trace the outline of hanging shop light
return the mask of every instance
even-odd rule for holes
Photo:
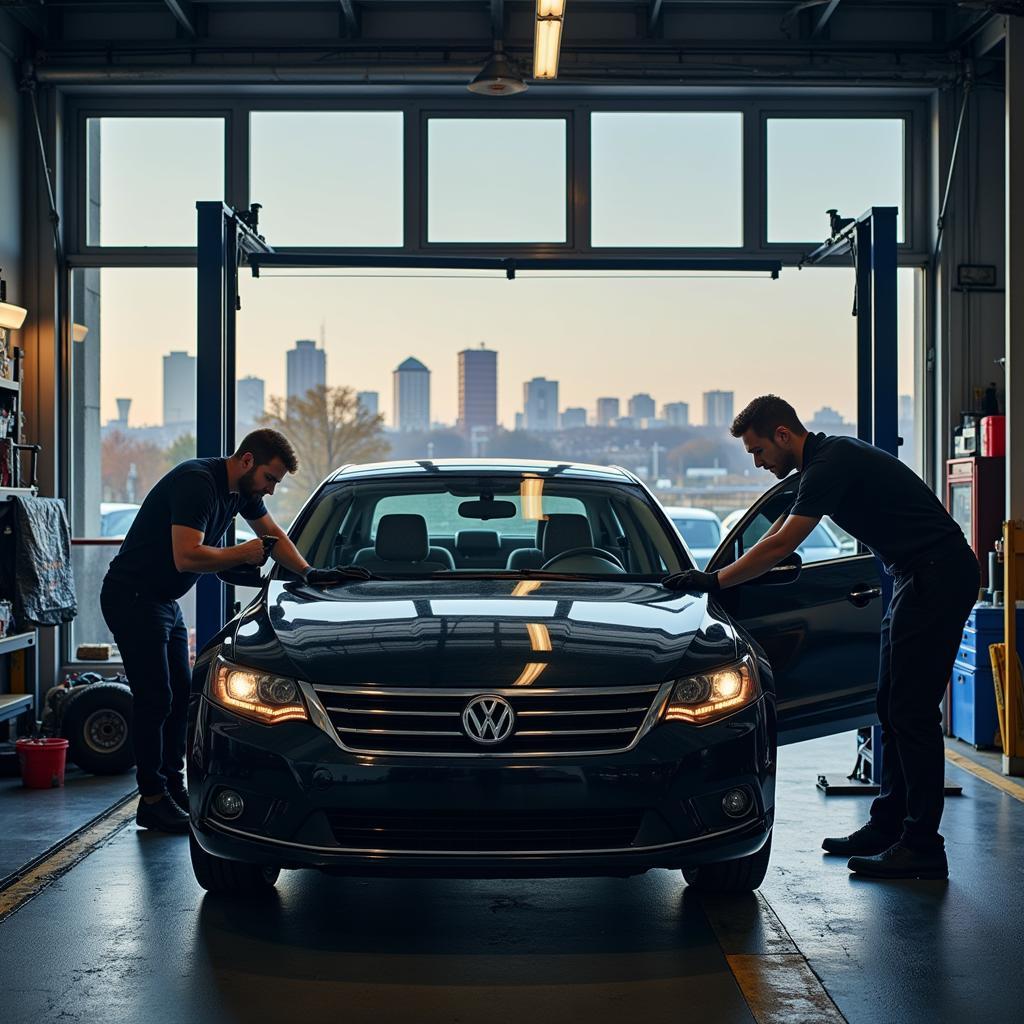
[[[499,96],[519,94],[525,91],[527,86],[514,61],[505,55],[501,41],[494,41],[494,51],[482,69],[468,85],[469,90],[478,94]]]
[[[555,79],[557,76],[565,8],[565,0],[537,0],[534,57],[534,79]]]
[[[6,282],[0,276],[0,329],[16,330],[20,329],[27,315],[27,309],[6,301]]]

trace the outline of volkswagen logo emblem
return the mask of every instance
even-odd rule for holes
[[[515,715],[510,703],[500,696],[485,694],[473,698],[466,706],[462,714],[463,727],[468,737],[476,743],[484,745],[492,745],[500,743],[510,735],[514,727]]]

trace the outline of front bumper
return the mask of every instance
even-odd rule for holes
[[[193,707],[188,764],[192,828],[200,845],[215,857],[286,867],[313,867],[342,874],[460,877],[631,875],[656,867],[680,868],[740,857],[756,852],[766,841],[774,818],[775,732],[770,698],[765,698],[716,724],[699,727],[674,722],[657,725],[631,750],[620,754],[509,761],[373,757],[346,752],[314,725],[296,721],[268,727],[242,719],[199,697]],[[241,794],[246,808],[235,820],[219,819],[211,804],[222,787]],[[742,786],[752,798],[749,812],[739,819],[728,818],[720,804],[725,791]],[[522,833],[486,831],[504,815],[524,824]],[[458,821],[458,842],[445,842],[448,821]],[[625,831],[602,831],[601,824],[610,820],[626,822]],[[573,829],[577,821],[598,823],[583,826],[577,843]],[[481,822],[480,840],[474,840],[474,822]],[[406,822],[401,832],[390,827],[397,819]],[[532,816],[543,816],[544,826],[538,828]]]

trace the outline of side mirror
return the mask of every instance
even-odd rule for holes
[[[264,578],[257,565],[247,564],[220,571],[215,575],[223,582],[235,586],[258,588],[262,586]]]
[[[802,557],[795,551],[763,575],[752,580],[748,581],[748,585],[777,585],[793,583],[798,579],[802,568]]]

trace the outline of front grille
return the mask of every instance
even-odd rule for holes
[[[424,852],[491,853],[503,852],[582,851],[625,848],[631,845],[639,829],[643,811],[638,809],[620,809],[607,811],[559,810],[493,812],[469,811],[328,811],[331,828],[337,842],[346,849]]]
[[[606,753],[629,749],[660,704],[660,686],[543,689],[530,691],[471,689],[440,689],[418,688],[372,689],[316,685],[315,690],[343,746],[355,752],[376,754],[516,757]],[[511,734],[499,743],[483,745],[470,738],[463,724],[463,713],[469,701],[486,694],[500,695],[511,705],[515,718]]]

